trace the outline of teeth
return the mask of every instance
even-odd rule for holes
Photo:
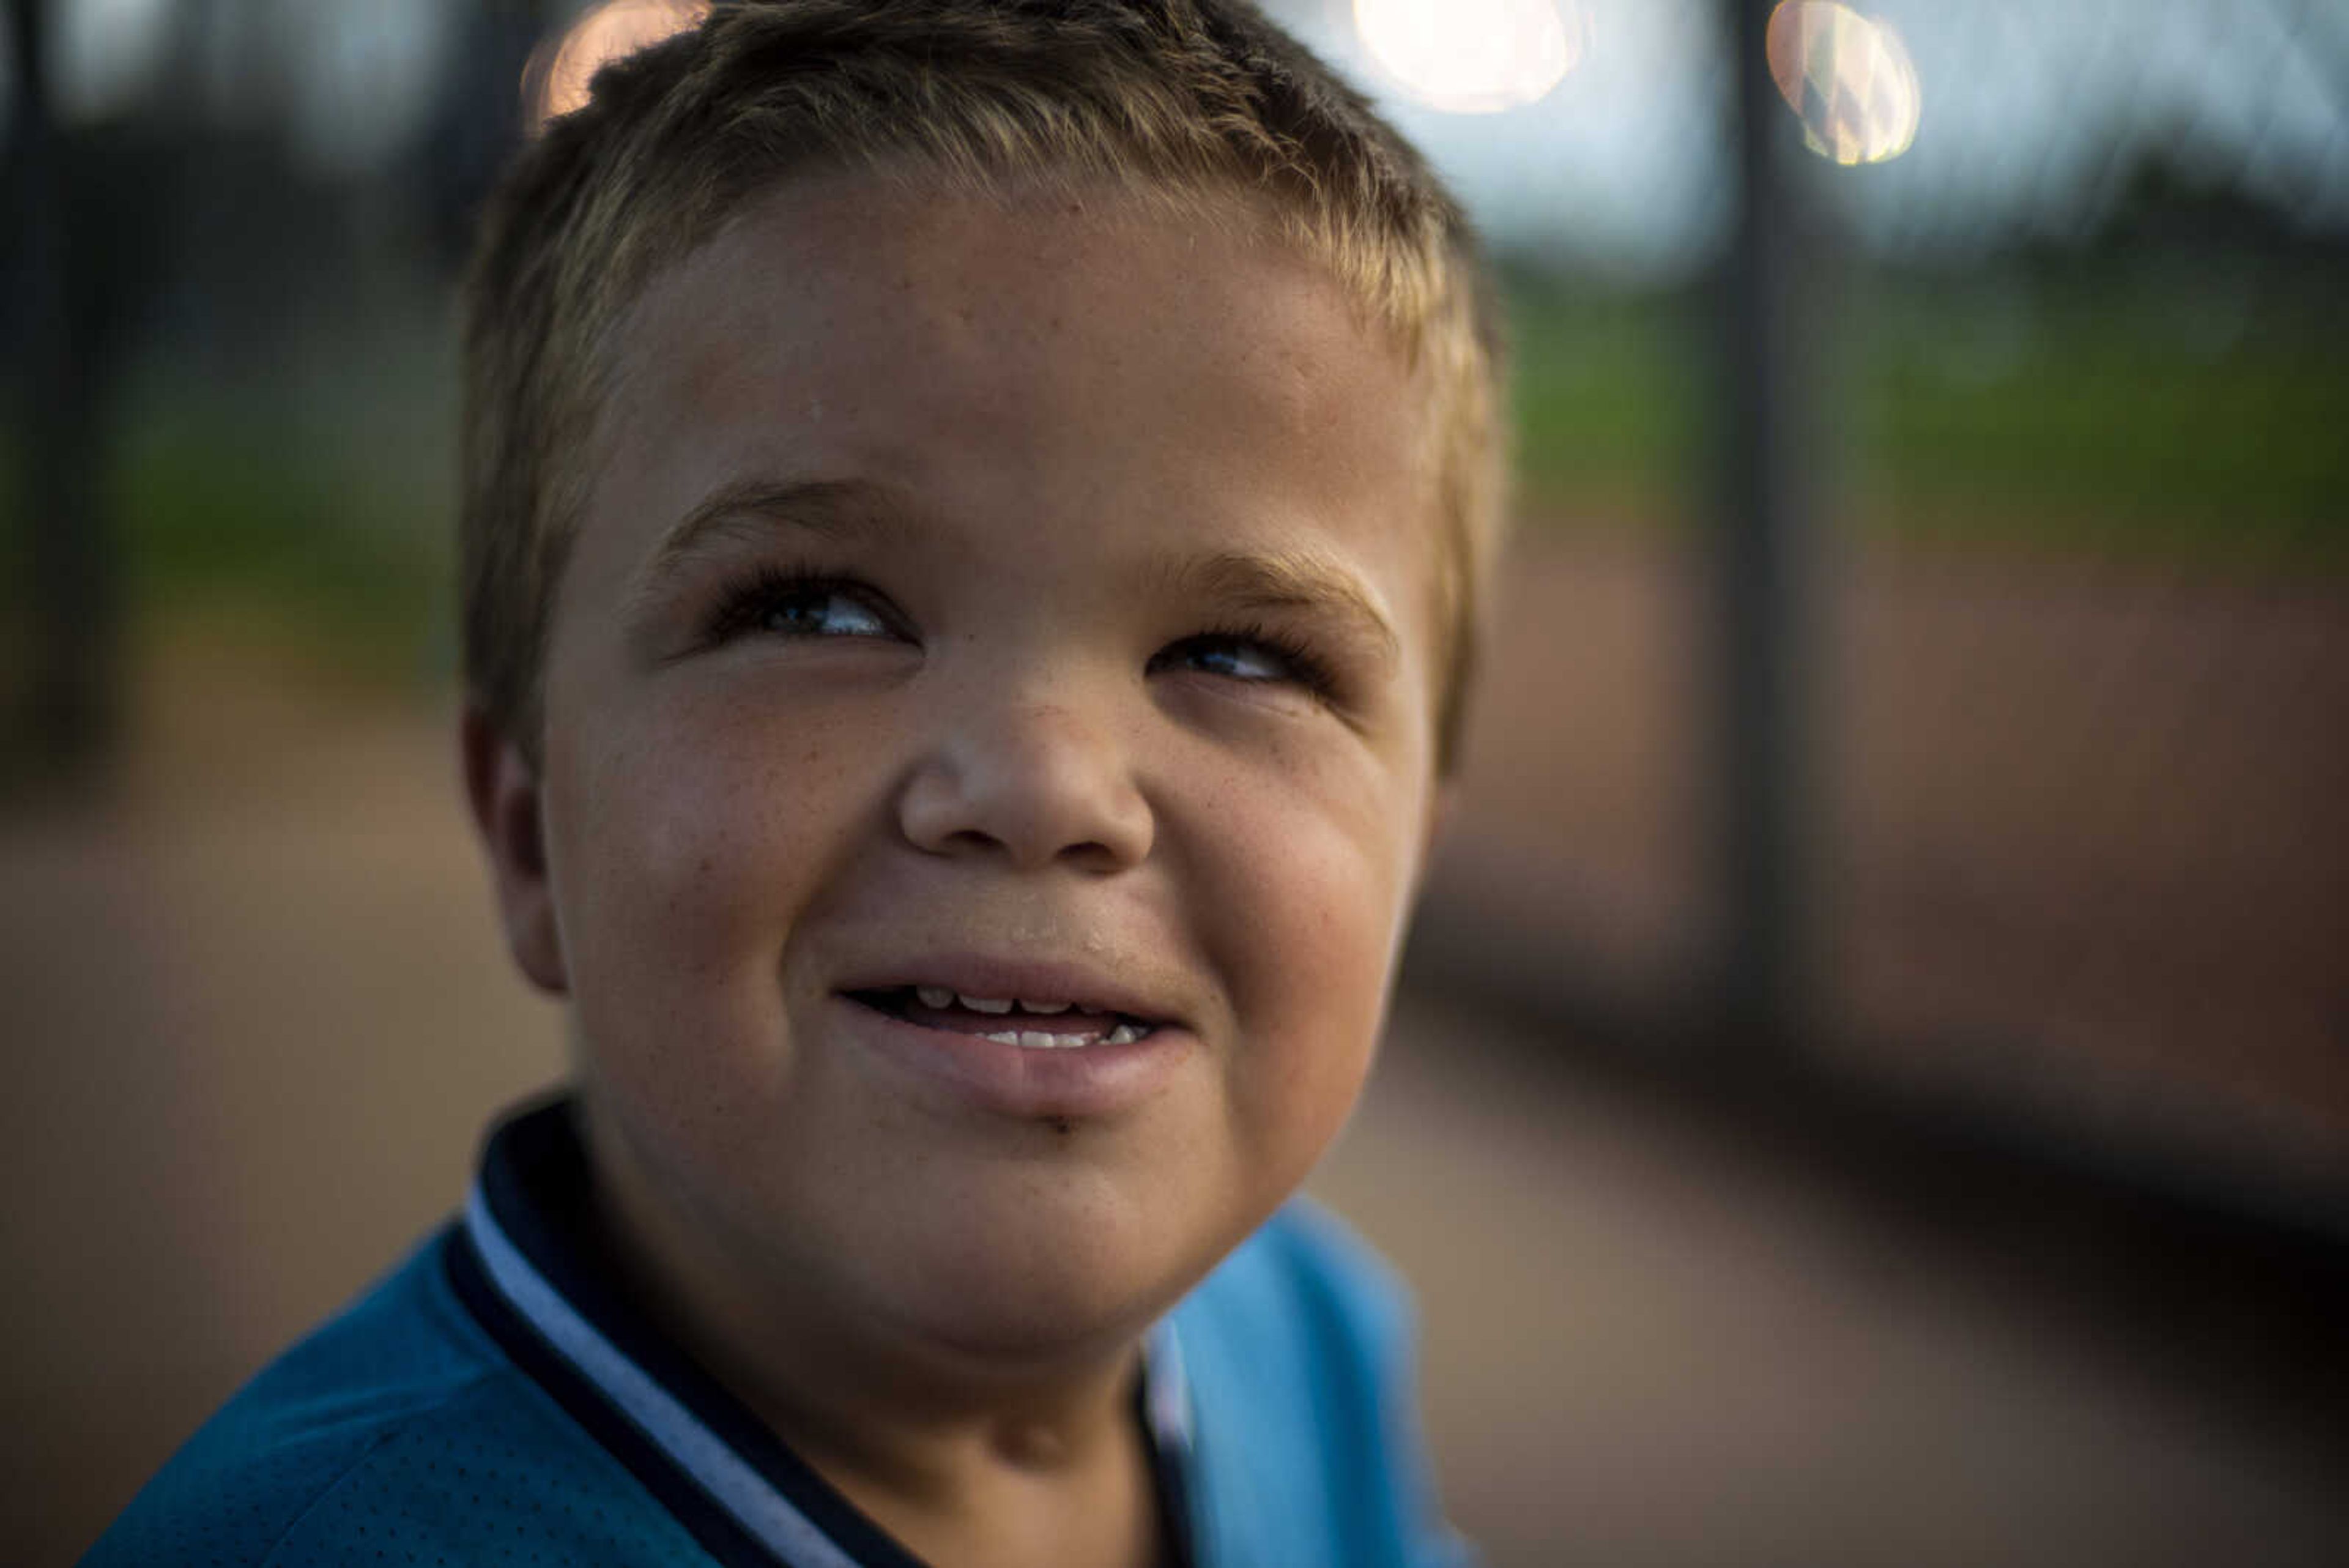
[[[921,984],[911,988],[922,1007],[942,1010],[954,1005],[986,1015],[1002,1016],[1017,1011],[1030,1014],[1050,1016],[1070,1012],[1074,1003],[1064,1000],[1044,1001],[970,996],[942,986]],[[1136,1043],[1153,1031],[1147,1026],[1123,1022],[1106,1034],[1054,1033],[1009,1030],[986,1033],[983,1037],[1000,1044],[1014,1044],[1029,1049],[1062,1049],[1100,1043],[1124,1044]]]
[[[1003,1031],[986,1033],[983,1038],[994,1043],[1016,1045],[1026,1050],[1063,1050],[1081,1047],[1098,1043],[1102,1037],[1087,1033],[1064,1034],[1040,1031]]]

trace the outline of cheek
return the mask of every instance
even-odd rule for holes
[[[635,712],[604,713],[590,740],[550,764],[550,836],[583,1049],[612,1073],[631,1070],[616,1057],[632,1055],[640,1068],[665,1069],[681,1051],[734,1060],[729,1076],[773,1068],[781,1055],[780,955],[828,857],[845,784],[839,758],[849,752],[821,723],[788,727],[757,722],[754,710],[714,692],[668,692]]]
[[[1412,866],[1411,841],[1385,809],[1392,789],[1360,782],[1286,811],[1267,811],[1249,820],[1250,832],[1233,835],[1213,906],[1220,914],[1210,938],[1240,1026],[1232,1097],[1245,1136],[1258,1145],[1268,1167],[1291,1180],[1300,1178],[1346,1118],[1371,1061]]]

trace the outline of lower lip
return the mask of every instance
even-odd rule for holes
[[[1053,1048],[1032,1048],[908,1022],[839,994],[830,1000],[851,1031],[884,1060],[950,1090],[965,1102],[1006,1116],[1032,1118],[1097,1118],[1112,1116],[1137,1108],[1160,1092],[1197,1043],[1185,1029],[1164,1025],[1134,1042]]]

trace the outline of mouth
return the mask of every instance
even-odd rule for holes
[[[1064,997],[988,997],[968,994],[943,985],[910,984],[845,992],[848,1001],[904,1023],[1038,1052],[1078,1050],[1092,1046],[1135,1044],[1156,1033],[1164,1022],[1113,1010],[1081,999]]]
[[[951,952],[891,962],[890,969],[847,975],[831,996],[849,1039],[862,1041],[874,1063],[883,1064],[932,1104],[1051,1123],[1058,1131],[1078,1124],[1109,1124],[1139,1110],[1184,1077],[1203,1049],[1180,979],[1153,979],[1134,968]]]

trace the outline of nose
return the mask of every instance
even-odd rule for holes
[[[1061,865],[1100,874],[1136,866],[1148,856],[1154,833],[1153,811],[1133,774],[1129,750],[1105,721],[1066,703],[1022,701],[983,704],[959,716],[937,734],[905,784],[898,806],[902,832],[909,843],[930,854],[994,856],[1022,870]]]

